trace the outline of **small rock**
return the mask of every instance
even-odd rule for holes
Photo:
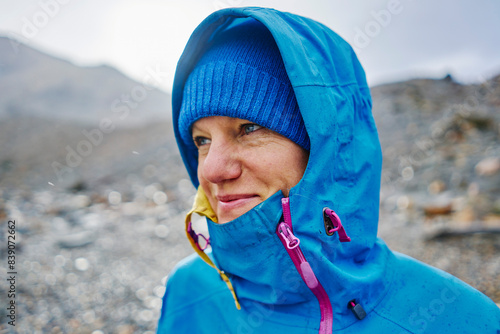
[[[446,188],[446,184],[441,180],[435,180],[429,184],[428,189],[429,193],[433,194],[437,194],[443,192]]]
[[[423,207],[424,212],[426,216],[446,215],[451,213],[452,211],[452,206],[451,202],[446,204],[441,204],[443,205],[436,204],[434,205],[430,204]]]
[[[496,157],[489,157],[480,161],[475,167],[475,171],[477,175],[484,176],[488,176],[493,175],[499,172],[500,170],[500,158]]]
[[[90,266],[89,262],[86,258],[80,257],[81,258],[77,258],[74,263],[76,269],[80,271],[86,271]]]
[[[58,238],[58,245],[63,248],[71,248],[82,247],[90,244],[95,241],[95,235],[93,231],[87,231],[76,232],[71,234],[65,235]]]
[[[449,192],[444,192],[435,197],[429,198],[423,203],[422,207],[425,215],[429,217],[441,215],[446,215],[451,214],[454,208],[453,205],[453,195]]]

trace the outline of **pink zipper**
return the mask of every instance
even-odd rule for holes
[[[289,198],[283,198],[282,202],[284,221],[279,224],[276,232],[285,247],[297,270],[306,284],[316,297],[319,302],[321,316],[319,332],[321,334],[332,334],[333,316],[333,312],[329,297],[314,273],[309,263],[305,258],[303,253],[299,247],[300,241],[293,233],[290,208]]]

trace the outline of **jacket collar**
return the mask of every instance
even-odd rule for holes
[[[187,234],[194,248],[207,263],[216,268],[232,293],[238,308],[240,303],[244,306],[250,301],[272,306],[277,312],[282,308],[284,312],[297,312],[296,316],[308,316],[318,311],[317,300],[299,275],[285,249],[276,234],[276,228],[282,217],[281,201],[283,197],[280,191],[237,219],[225,224],[217,224],[215,215],[203,191],[200,186],[192,211],[188,214],[186,222],[190,221],[191,213],[197,213],[207,217],[212,252],[211,257],[199,250],[189,232]],[[334,328],[343,328],[357,321],[346,305],[350,300],[355,299],[361,304],[367,313],[374,309],[390,288],[393,272],[389,265],[391,254],[382,240],[377,239],[372,247],[366,248],[356,254],[350,254],[358,249],[357,243],[340,243],[337,235],[327,236],[324,230],[322,211],[324,207],[334,203],[321,203],[292,192],[290,198],[294,233],[301,241],[301,247],[315,274],[329,295],[335,317]],[[349,222],[344,220],[343,223],[349,235]],[[302,304],[300,308],[288,308],[294,304]],[[304,212],[308,213],[304,219]]]

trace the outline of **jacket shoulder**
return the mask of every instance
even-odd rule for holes
[[[204,324],[210,321],[210,317],[216,312],[228,312],[223,310],[229,305],[234,305],[234,301],[226,285],[222,280],[215,269],[206,264],[198,255],[194,254],[182,260],[176,265],[169,275],[167,280],[160,318],[158,324],[157,333],[188,332],[203,333]]]
[[[395,268],[396,274],[389,292],[375,310],[378,315],[391,322],[398,324],[402,329],[402,333],[424,333],[433,331],[441,333],[496,333],[500,328],[500,310],[494,302],[482,293],[455,277],[439,269],[432,267],[405,255],[394,252],[395,256],[392,264]]]

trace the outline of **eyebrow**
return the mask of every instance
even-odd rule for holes
[[[200,128],[196,125],[196,121],[191,127],[191,134],[194,130],[198,130],[201,131]]]

